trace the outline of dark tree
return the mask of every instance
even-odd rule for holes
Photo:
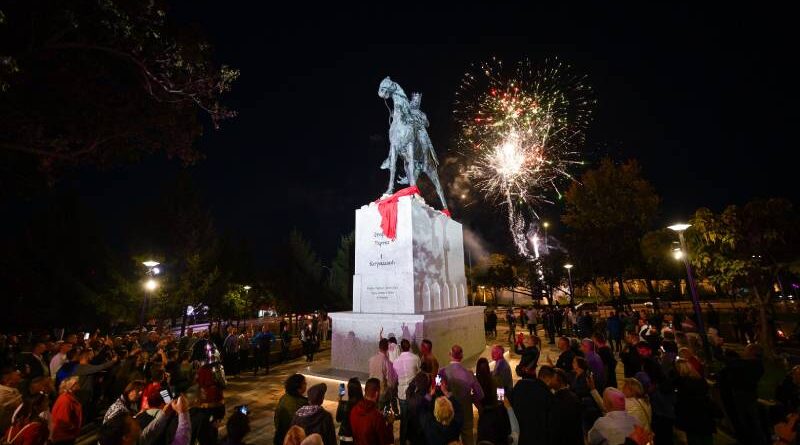
[[[355,272],[355,236],[352,231],[350,234],[341,237],[340,244],[331,266],[330,277],[331,290],[335,299],[333,302],[335,307],[343,309],[352,309],[352,288],[353,276]]]
[[[606,158],[598,167],[585,173],[578,182],[574,182],[565,194],[566,212],[561,218],[571,230],[568,240],[570,255],[576,263],[576,269],[589,276],[606,278],[611,286],[612,297],[614,280],[619,283],[620,297],[624,296],[623,278],[629,273],[636,270],[642,263],[640,244],[643,235],[650,229],[657,212],[660,199],[649,182],[642,178],[638,162],[631,160],[618,165]]]
[[[207,116],[214,127],[234,114],[219,101],[238,75],[238,71],[214,63],[210,45],[194,31],[177,26],[170,21],[166,1],[78,0],[72,1],[42,0],[15,0],[5,3],[0,15],[0,164],[15,169],[37,167],[52,176],[64,168],[79,165],[106,166],[121,162],[130,162],[152,153],[161,153],[189,164],[201,158],[194,144],[202,132],[202,116]]]

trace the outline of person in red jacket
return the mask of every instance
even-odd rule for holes
[[[364,399],[353,407],[350,414],[350,421],[354,445],[388,445],[394,443],[392,423],[394,420],[393,416],[390,412],[385,418],[377,406],[380,389],[380,380],[375,378],[371,378],[366,381],[364,393]]]
[[[12,424],[5,433],[2,439],[4,443],[11,445],[43,445],[48,439],[49,432],[47,426],[35,410],[31,399],[26,401],[15,411],[14,420]]]
[[[82,424],[82,407],[74,392],[80,389],[78,376],[74,376],[66,379],[61,383],[60,394],[52,408],[51,417],[52,433],[51,431],[50,439],[54,445],[74,445],[76,440],[79,435]]]

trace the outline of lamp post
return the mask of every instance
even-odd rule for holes
[[[144,321],[148,298],[149,294],[155,291],[158,287],[158,282],[154,277],[160,273],[160,269],[157,267],[160,263],[153,260],[149,260],[141,263],[147,268],[147,276],[151,277],[145,281],[144,286],[145,292],[141,309],[139,323],[140,327],[144,327]]]
[[[564,267],[568,272],[569,291],[570,293],[570,306],[574,307],[574,293],[572,281],[571,276],[571,269],[573,268],[573,264],[568,263],[564,265]]]
[[[544,231],[545,237],[545,251],[549,253],[549,245],[548,232],[549,222],[545,221],[543,224]]]
[[[695,315],[697,322],[698,329],[702,338],[705,352],[708,359],[711,360],[711,352],[702,316],[695,282],[689,260],[688,252],[685,241],[684,231],[692,225],[684,223],[678,223],[667,227],[678,233],[681,248],[680,251],[674,251],[674,255],[676,259],[682,259],[686,268],[687,278]]]
[[[481,289],[483,302],[485,305],[486,301],[485,290],[485,286],[484,287],[483,285],[479,286],[480,291]]]

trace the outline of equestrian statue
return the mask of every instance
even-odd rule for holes
[[[433,184],[442,203],[443,209],[447,213],[447,203],[437,173],[438,161],[437,156],[427,131],[429,123],[426,114],[420,110],[421,94],[413,93],[410,101],[401,87],[387,76],[379,85],[378,95],[385,100],[392,99],[393,105],[391,112],[389,135],[390,149],[388,158],[381,164],[381,169],[389,169],[390,175],[386,196],[394,193],[395,182],[415,187],[420,173],[425,173]],[[398,155],[404,163],[405,176],[396,177],[396,167]]]

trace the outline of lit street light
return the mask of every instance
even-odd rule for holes
[[[571,269],[573,268],[573,264],[568,263],[563,266],[568,272],[569,285],[570,301],[570,306],[574,306],[574,293],[572,281],[571,276]]]
[[[548,253],[549,251],[548,232],[549,222],[545,221],[546,222],[543,222],[544,233],[545,249]]]
[[[688,254],[688,250],[686,246],[684,235],[684,231],[690,227],[690,224],[678,223],[667,227],[678,233],[680,244],[680,249],[676,252],[673,248],[673,254],[676,259],[682,259],[686,269],[688,282],[698,329],[703,341],[704,349],[708,360],[711,360],[711,352],[701,312],[696,286],[689,261]]]
[[[158,283],[155,279],[151,278],[146,281],[144,286],[146,290],[151,292],[157,289],[158,285]]]
[[[252,287],[248,285],[246,285],[242,288],[246,291],[250,291],[248,290],[252,289]]]
[[[152,260],[148,260],[141,263],[148,269],[146,275],[150,277],[144,284],[144,289],[147,291],[144,296],[141,310],[139,323],[140,327],[144,327],[144,321],[148,298],[148,293],[151,293],[158,288],[158,282],[154,277],[162,272],[157,266],[161,264],[157,261]]]
[[[482,293],[483,303],[486,303],[485,288],[486,287],[482,285],[478,288],[481,289]]]

